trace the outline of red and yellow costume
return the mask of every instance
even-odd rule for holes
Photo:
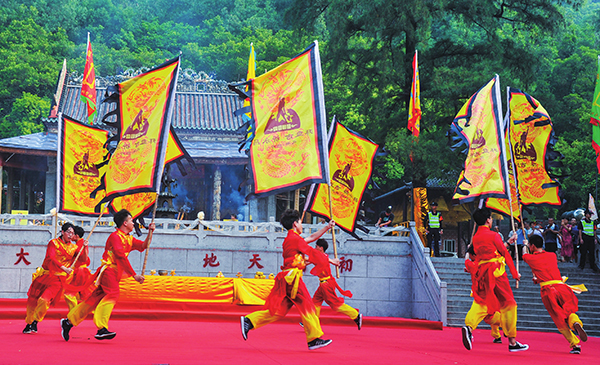
[[[317,250],[316,249],[310,261],[314,264],[314,266],[310,273],[318,277],[320,282],[320,284],[313,296],[313,301],[316,311],[318,317],[324,300],[333,310],[346,315],[354,320],[358,317],[359,312],[354,308],[346,304],[345,303],[343,298],[337,296],[336,289],[343,295],[351,298],[353,293],[341,289],[332,275],[328,255]]]
[[[583,326],[581,321],[576,313],[578,310],[578,300],[573,291],[568,285],[564,284],[559,270],[557,264],[556,254],[543,251],[523,255],[523,260],[531,267],[532,271],[536,278],[536,283],[540,283],[542,302],[553,320],[559,331],[567,340],[571,347],[578,345],[580,341],[571,331],[575,322]]]
[[[501,316],[499,310],[492,315],[488,313],[488,309],[486,305],[473,300],[472,305],[466,317],[465,324],[475,331],[481,320],[482,320],[491,326],[491,336],[494,338],[500,338],[501,336],[499,331],[500,323],[500,318]],[[475,283],[475,273],[477,270],[478,266],[475,255],[472,256],[473,261],[469,260],[465,260],[465,267],[467,272],[471,274],[472,283]],[[468,318],[470,322],[466,322]],[[479,322],[475,321],[479,318]]]
[[[139,240],[118,229],[111,234],[107,240],[104,253],[102,259],[102,265],[98,270],[96,283],[98,286],[85,301],[81,302],[70,311],[68,315],[69,321],[75,326],[81,323],[91,311],[95,308],[93,320],[98,329],[104,328],[108,329],[108,323],[110,316],[119,296],[119,282],[122,277],[127,277],[136,275],[128,259],[128,255],[133,250],[144,251],[144,241]]]
[[[500,312],[500,322],[505,335],[509,337],[516,337],[517,305],[515,301],[505,269],[507,263],[514,278],[519,276],[509,255],[498,233],[491,231],[487,225],[479,227],[473,238],[473,246],[477,261],[477,267],[475,271],[472,286],[472,294],[475,302],[481,305],[485,305],[487,309],[486,314],[479,311],[468,312],[465,321],[467,326],[474,328],[488,315],[494,316],[495,312]]]
[[[69,267],[77,251],[77,245],[70,243],[65,243],[61,236],[50,241],[47,246],[46,255],[41,268],[39,268],[34,275],[34,279],[28,291],[27,309],[25,323],[30,324],[34,321],[41,322],[44,318],[49,307],[62,295],[67,277],[67,273],[61,269],[61,266]],[[82,258],[87,258],[87,254],[82,254]]]
[[[257,311],[246,316],[251,322],[254,328],[258,328],[285,317],[294,304],[297,308],[300,314],[308,342],[318,338],[323,335],[317,313],[309,293],[302,279],[303,270],[306,266],[303,254],[307,254],[311,261],[317,250],[309,246],[303,238],[293,230],[289,230],[286,238],[283,243],[283,253],[284,263],[274,280],[274,286],[266,300],[265,310]]]
[[[86,246],[74,265],[72,274],[67,279],[67,286],[65,290],[64,298],[70,310],[76,306],[79,300],[84,299],[95,289],[95,285],[90,285],[79,291],[74,291],[70,288],[71,286],[78,287],[83,286],[90,281],[92,274],[88,266],[90,265],[89,250],[87,246]],[[78,239],[77,246],[75,257],[84,245],[84,239]]]

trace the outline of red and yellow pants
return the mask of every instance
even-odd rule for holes
[[[572,347],[579,344],[580,340],[572,333],[574,323],[578,323],[583,326],[581,321],[576,313],[578,309],[578,299],[570,288],[565,284],[558,284],[541,286],[541,297],[544,305],[559,331],[566,339]]]
[[[330,280],[328,281],[321,281],[313,297],[313,303],[315,306],[317,316],[320,316],[320,313],[323,301],[324,301],[333,309],[338,312],[348,316],[349,318],[354,319],[358,317],[359,312],[354,308],[346,304],[345,303],[343,298],[337,296],[335,281]]]
[[[34,321],[41,322],[44,318],[52,302],[62,293],[64,277],[62,277],[50,274],[43,274],[45,275],[38,276],[32,283],[28,292],[28,296],[26,310],[26,323],[30,324]]]
[[[252,323],[255,329],[259,328],[285,317],[294,304],[299,311],[306,335],[307,343],[323,335],[318,316],[309,293],[302,279],[299,277],[295,284],[288,284],[284,278],[289,271],[283,271],[276,276],[274,286],[265,303],[265,310],[256,311],[246,316]]]
[[[86,318],[88,314],[94,311],[93,321],[98,329],[104,328],[108,329],[108,322],[113,309],[119,297],[119,279],[117,270],[113,268],[107,267],[101,274],[99,285],[86,300],[76,305],[69,313],[67,317],[72,324],[76,326],[82,322]]]
[[[472,305],[466,316],[465,321],[465,325],[470,327],[474,331],[482,320],[487,323],[491,326],[491,336],[494,338],[500,338],[501,336],[499,330],[501,323],[501,316],[500,312],[495,312],[492,316],[488,312],[487,306],[479,304],[475,301],[473,301]]]

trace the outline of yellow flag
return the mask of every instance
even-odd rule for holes
[[[333,127],[330,143],[329,157],[331,186],[331,198],[333,218],[338,226],[348,232],[354,232],[356,220],[363,195],[372,173],[373,162],[378,145],[350,130],[337,121]],[[319,184],[316,191],[315,196],[309,209],[315,214],[330,218],[328,184]]]
[[[91,199],[90,194],[100,183],[101,176],[106,169],[106,165],[101,166],[108,151],[103,147],[108,138],[108,132],[82,123],[67,116],[62,116],[60,123],[60,161],[58,175],[59,192],[58,196],[59,202],[59,211],[65,213],[88,216],[96,216],[100,213],[93,211],[104,197],[104,190]]]
[[[106,196],[103,201],[111,200],[119,196],[144,192],[158,192],[164,166],[174,100],[175,88],[179,63],[179,57],[156,68],[118,85],[118,118],[120,126],[119,130],[120,139],[116,149],[110,160],[105,178]]]
[[[468,147],[468,152],[464,169],[460,174],[454,196],[462,204],[478,199],[491,197],[502,198],[507,198],[507,172],[504,167],[505,160],[504,147],[502,143],[501,106],[498,79],[497,75],[469,99],[460,110],[452,123],[451,130],[458,134],[462,140]]]
[[[252,125],[253,137],[249,149],[253,187],[253,195],[258,196],[270,195],[280,191],[289,191],[308,184],[327,182],[328,175],[327,168],[324,101],[320,60],[317,43],[313,43],[303,53],[272,70],[250,81],[250,87],[253,121]]]

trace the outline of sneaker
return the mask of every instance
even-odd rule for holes
[[[299,322],[299,325],[303,328],[304,328],[304,324],[301,322]]]
[[[493,341],[493,343],[498,344],[502,344],[502,338],[500,337],[496,338]]]
[[[309,350],[313,350],[328,346],[329,345],[333,342],[330,339],[324,340],[320,338],[317,338],[309,342],[308,343],[308,348]]]
[[[34,320],[31,324],[31,331],[32,333],[36,333],[38,332],[38,328],[37,327],[38,321]],[[586,338],[587,340],[587,337]]]
[[[583,328],[581,323],[577,322],[573,324],[576,334],[577,334],[581,341],[586,342],[588,338],[586,331]]]
[[[355,323],[357,324],[358,330],[361,330],[362,324],[362,314],[359,314],[354,320]]]
[[[570,351],[570,354],[580,354],[581,352],[581,347],[576,345],[577,346],[573,346]]]
[[[514,346],[509,344],[509,351],[512,352],[524,351],[528,350],[529,346],[526,344],[521,344],[517,341]]]
[[[103,329],[99,329],[97,333],[94,337],[99,340],[112,339],[116,336],[116,332],[111,332],[106,329],[107,328],[101,328]]]
[[[247,336],[249,331],[254,328],[254,327],[251,321],[244,316],[241,316],[240,321],[241,319],[241,329],[244,340],[247,340]]]
[[[472,335],[470,327],[466,326],[462,327],[462,336],[463,344],[467,350],[471,350],[472,348]]]
[[[26,325],[22,332],[25,334],[29,334],[32,333],[32,328],[31,324],[26,324]]]
[[[69,341],[70,337],[69,333],[71,329],[73,326],[69,320],[68,318],[65,318],[61,319],[61,327],[62,329],[61,334],[63,338],[65,341]]]

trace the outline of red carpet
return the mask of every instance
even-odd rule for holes
[[[442,328],[444,330],[412,329],[401,326],[403,319],[396,322],[385,319],[365,318],[363,330],[359,331],[349,319],[330,313],[327,317],[339,316],[340,321],[323,322],[324,337],[333,339],[333,345],[314,351],[307,351],[304,333],[293,313],[284,321],[275,323],[250,332],[248,342],[241,338],[238,313],[240,308],[222,308],[220,315],[206,309],[203,319],[199,314],[199,308],[190,308],[196,317],[192,320],[180,320],[187,316],[185,311],[179,314],[179,320],[132,320],[111,318],[110,328],[118,333],[114,340],[98,341],[93,336],[97,330],[90,319],[71,331],[71,340],[67,343],[60,337],[59,308],[53,309],[48,318],[39,324],[39,333],[26,335],[21,333],[25,323],[21,318],[5,319],[8,313],[15,313],[3,299],[0,303],[0,329],[0,364],[252,364],[294,364],[319,363],[342,364],[482,364],[586,364],[597,363],[600,356],[600,338],[590,338],[582,347],[582,355],[570,355],[567,341],[558,333],[519,332],[519,340],[532,346],[528,352],[508,353],[506,338],[503,345],[492,344],[489,330],[475,330],[474,350],[466,351],[462,345],[460,328]],[[122,308],[114,313],[121,318],[126,313],[124,302]],[[255,308],[241,307],[245,314]],[[162,309],[166,313],[175,313],[171,309]],[[422,322],[408,320],[407,325]],[[157,319],[161,316],[159,312],[152,315]]]

